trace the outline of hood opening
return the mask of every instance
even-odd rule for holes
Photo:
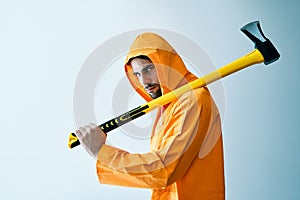
[[[131,46],[128,54],[125,61],[125,68],[126,74],[131,84],[134,88],[147,102],[153,100],[150,96],[145,90],[143,86],[139,81],[136,76],[134,76],[130,62],[134,58],[140,56],[144,56],[148,57],[155,66],[163,95],[191,81],[196,79],[197,77],[192,74],[188,71],[181,58],[172,46],[164,39],[158,35],[154,33],[143,33],[136,38]]]

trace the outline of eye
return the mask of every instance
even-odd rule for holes
[[[149,72],[153,69],[153,66],[149,67],[146,69],[148,73]]]
[[[154,65],[149,65],[145,67],[142,71],[148,73],[149,71],[150,73],[153,68],[154,70]]]
[[[141,74],[136,72],[132,74],[134,74],[135,75],[133,76],[140,77]]]

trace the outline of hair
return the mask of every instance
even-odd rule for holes
[[[144,55],[140,55],[133,57],[128,60],[129,65],[130,63],[133,59],[138,58],[148,60],[152,62],[150,58],[148,56]]]

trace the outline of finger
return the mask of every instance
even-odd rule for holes
[[[88,130],[92,128],[93,126],[90,124],[86,124],[84,127]]]
[[[80,130],[76,130],[76,132],[75,132],[77,137],[80,138],[82,137],[82,134]]]
[[[89,131],[94,133],[97,132],[98,132],[99,127],[95,124],[91,123],[90,122],[87,126]]]
[[[83,127],[80,127],[78,130],[80,136],[79,137],[81,138],[85,136],[86,134],[86,129],[83,125]]]
[[[91,123],[87,124],[88,129],[89,128],[93,128],[98,126],[97,125],[93,123]]]

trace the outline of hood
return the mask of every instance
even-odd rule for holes
[[[191,81],[196,79],[196,77],[188,71],[182,60],[178,54],[170,44],[164,39],[158,35],[154,33],[149,32],[138,35],[131,46],[128,54],[125,61],[125,68],[126,74],[130,82],[136,91],[147,101],[151,101],[152,99],[149,94],[145,91],[144,87],[139,82],[137,78],[133,75],[132,68],[129,62],[130,59],[138,56],[143,55],[149,57],[154,64],[157,72],[161,87],[162,93],[163,95]]]

